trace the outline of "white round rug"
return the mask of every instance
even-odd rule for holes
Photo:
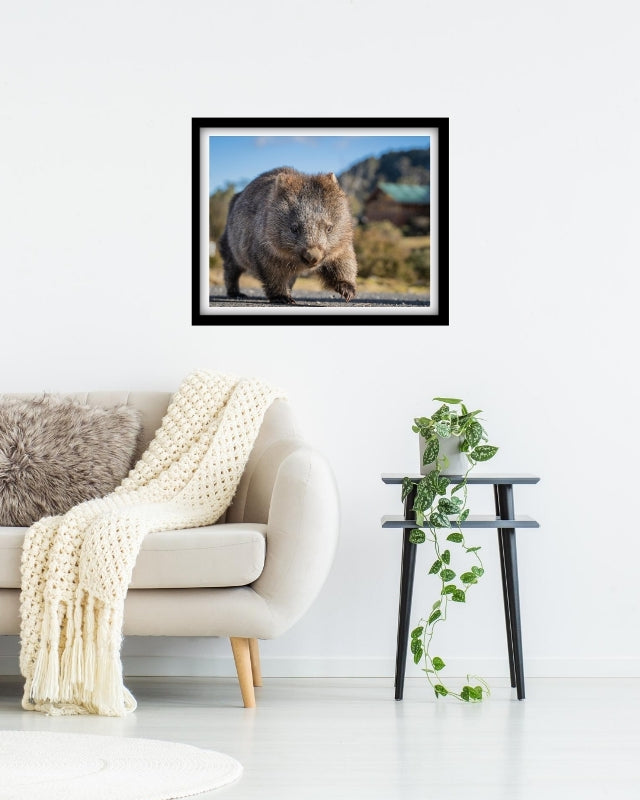
[[[145,739],[90,735],[18,731],[0,731],[0,799],[5,800],[171,800],[218,788],[239,778],[243,767],[234,759],[224,754],[178,743]]]

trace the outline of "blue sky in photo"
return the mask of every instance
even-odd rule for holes
[[[360,160],[370,156],[378,156],[392,150],[402,150],[429,147],[430,136],[310,136],[209,136],[209,178],[210,194],[230,181],[240,188],[261,173],[275,167],[290,166],[302,172],[313,173],[341,172]]]

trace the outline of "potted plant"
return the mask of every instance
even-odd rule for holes
[[[436,627],[447,619],[450,603],[465,604],[468,591],[485,574],[478,546],[468,546],[461,525],[468,518],[470,511],[467,505],[467,477],[477,463],[491,459],[499,448],[489,444],[486,432],[479,418],[480,410],[469,411],[461,399],[434,397],[442,405],[429,417],[415,418],[412,431],[419,434],[422,478],[418,481],[409,477],[403,478],[402,491],[403,501],[415,487],[414,511],[416,516],[416,528],[410,532],[410,541],[416,544],[428,542],[433,546],[435,559],[428,573],[439,578],[439,597],[411,633],[411,650],[415,664],[424,662],[423,669],[437,697],[450,695],[464,701],[479,701],[490,691],[485,681],[479,678],[477,685],[471,685],[471,677],[458,693],[445,686],[439,674],[447,664],[440,656],[432,655],[432,642]],[[469,556],[475,563],[461,571],[457,564],[458,555]]]

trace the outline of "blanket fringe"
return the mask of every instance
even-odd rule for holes
[[[121,622],[119,628],[116,610],[112,606],[103,605],[98,608],[97,613],[89,615],[95,618],[95,629],[98,633],[96,646],[94,667],[91,673],[91,686],[85,684],[83,696],[85,703],[99,714],[109,716],[122,716],[130,711],[124,694],[122,667],[120,656]]]
[[[79,594],[72,611],[69,603],[64,624],[64,645],[61,655],[59,612],[52,608],[48,609],[42,627],[42,645],[39,650],[25,708],[40,710],[52,715],[82,713],[82,706],[94,713],[107,716],[122,716],[135,709],[136,703],[132,695],[123,685],[122,667],[119,650],[120,630],[116,628],[117,616],[114,608],[97,600],[85,591]]]
[[[78,672],[76,684],[82,683],[81,699],[89,699],[94,687],[94,681],[96,669],[95,615],[95,603],[94,598],[90,595],[86,594],[87,599],[84,611],[84,651],[78,654],[78,662],[77,666]]]
[[[41,645],[36,659],[31,687],[31,693],[33,697],[39,697],[48,700],[54,700],[58,697],[60,661],[59,654],[59,641],[60,631],[57,610],[52,606],[45,610],[41,636]]]
[[[70,603],[67,606],[67,613],[65,635],[65,641],[60,664],[60,695],[62,700],[67,701],[71,701],[73,693],[73,666],[72,662],[73,656],[73,650],[76,643],[75,618],[70,609]]]

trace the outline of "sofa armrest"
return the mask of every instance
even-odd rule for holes
[[[334,476],[328,462],[310,446],[301,445],[287,455],[279,465],[273,486],[266,531],[267,543],[265,566],[261,576],[251,585],[255,592],[262,597],[270,611],[272,629],[265,633],[264,639],[278,636],[292,626],[308,609],[319,593],[327,577],[335,555],[339,526],[339,499]]]

